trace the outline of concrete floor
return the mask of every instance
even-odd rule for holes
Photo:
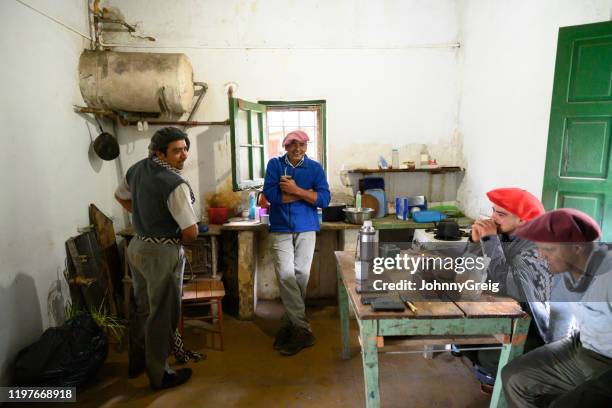
[[[90,407],[132,406],[165,407],[364,407],[364,396],[362,363],[358,347],[356,324],[352,321],[351,332],[353,357],[345,362],[340,357],[340,334],[337,308],[332,306],[309,308],[309,314],[317,344],[291,357],[283,357],[271,347],[282,309],[280,304],[273,302],[260,302],[257,309],[257,318],[250,322],[237,320],[225,315],[225,352],[203,348],[210,340],[210,334],[188,328],[185,338],[186,348],[204,351],[208,359],[195,363],[186,364],[195,372],[188,383],[174,389],[157,392],[150,391],[146,374],[132,380],[127,378],[127,352],[119,353],[112,348],[107,361],[98,375],[97,381],[78,392],[78,406]],[[479,384],[470,373],[465,363],[447,353],[441,353],[431,360],[424,359],[421,354],[380,354],[381,407],[487,407],[490,397],[480,392]]]

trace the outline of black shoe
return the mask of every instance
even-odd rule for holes
[[[152,390],[158,390],[170,388],[175,387],[184,383],[188,381],[192,374],[192,370],[189,368],[183,368],[176,371],[176,373],[171,373],[165,372],[163,376],[162,382],[160,386],[155,386],[151,385]]]
[[[297,327],[293,329],[293,334],[287,343],[281,347],[280,352],[282,355],[289,356],[296,354],[304,348],[309,347],[315,344],[315,338],[312,332],[303,328]]]
[[[282,326],[277,333],[273,344],[273,349],[278,350],[279,350],[289,341],[292,336],[293,327],[289,325],[285,326]]]

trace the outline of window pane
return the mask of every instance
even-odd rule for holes
[[[260,179],[264,177],[264,167],[265,165],[262,160],[261,157],[262,148],[254,148],[253,151],[253,178],[256,179]]]
[[[307,150],[307,155],[312,158],[318,161],[321,159],[318,157],[317,144],[317,136],[315,127],[310,127],[300,126],[300,130],[304,131],[309,137],[309,140]]]
[[[269,126],[282,126],[283,124],[283,112],[281,111],[272,111],[268,110],[267,113],[267,121]]]
[[[241,148],[240,149],[240,180],[241,182],[245,180],[250,180],[249,169],[249,148],[247,147],[243,147]]]
[[[299,124],[299,112],[297,111],[285,111],[284,114],[284,125],[286,128],[289,127],[297,127]]]
[[[283,150],[281,144],[284,137],[283,127],[268,127],[268,157],[271,158],[276,157],[282,154]]]
[[[315,126],[316,124],[316,112],[314,111],[300,111],[299,114],[299,122],[300,126]]]
[[[247,119],[250,112],[241,110],[238,110],[238,119],[236,123],[236,131],[238,135],[237,139],[241,145],[248,144],[248,132]]]
[[[310,142],[312,142],[316,140],[316,128],[313,126],[308,127],[306,126],[300,126],[300,128],[299,129],[303,131],[309,136]]]
[[[259,144],[259,128],[258,113],[254,112],[251,112],[251,126],[252,144]]]

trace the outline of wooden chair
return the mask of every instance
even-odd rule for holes
[[[184,323],[185,309],[200,306],[210,306],[210,313],[205,315],[189,316],[188,319],[209,320],[213,327],[212,329],[202,328],[213,333],[212,340],[213,349],[215,344],[214,335],[218,333],[220,340],[220,349],[224,350],[223,335],[223,323],[222,300],[225,294],[223,282],[217,278],[195,278],[185,282],[183,286],[182,307],[180,326],[180,330],[183,335],[184,329]],[[215,319],[218,322],[214,324]],[[216,314],[215,310],[216,305]]]

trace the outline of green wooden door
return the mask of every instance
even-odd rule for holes
[[[612,21],[593,24],[560,28],[559,33],[545,171],[543,193],[543,204],[548,209],[567,207],[578,209],[587,213],[600,223],[603,231],[603,240],[612,242],[612,163],[610,156],[612,129]]]

